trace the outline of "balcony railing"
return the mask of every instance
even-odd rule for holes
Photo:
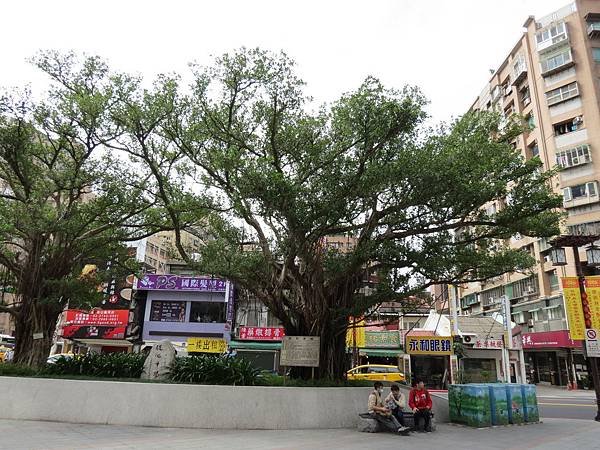
[[[595,38],[600,37],[600,22],[593,22],[588,25],[587,30],[588,36],[591,38]]]
[[[512,84],[515,85],[519,83],[526,77],[527,73],[527,65],[525,61],[521,61],[516,64],[515,65],[513,69]]]

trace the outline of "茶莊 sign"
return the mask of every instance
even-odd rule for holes
[[[286,367],[318,367],[320,355],[320,338],[313,336],[284,336],[282,343],[280,361],[280,365]]]
[[[452,337],[426,336],[406,336],[406,353],[414,355],[449,355],[453,354],[452,343]]]

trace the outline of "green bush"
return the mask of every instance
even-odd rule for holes
[[[38,370],[34,368],[29,366],[10,363],[0,363],[0,376],[34,376],[38,374]]]
[[[89,353],[85,355],[75,355],[70,358],[62,356],[52,364],[47,364],[43,371],[44,374],[53,375],[79,375],[96,377],[115,378],[139,378],[142,372],[145,356],[141,354],[127,353],[119,353],[97,354]]]
[[[224,385],[258,385],[261,371],[253,366],[251,363],[244,359],[221,356],[202,356],[177,357],[170,368],[169,377],[172,381],[188,383]]]
[[[287,378],[284,381],[284,377],[280,375],[274,375],[270,373],[262,373],[260,379],[260,385],[267,386],[307,387],[372,387],[374,382],[369,380],[334,380],[325,378],[312,380],[312,379],[305,380],[301,379]]]

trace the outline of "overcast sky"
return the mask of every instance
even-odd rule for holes
[[[121,0],[10,0],[0,2],[0,57],[0,86],[19,86],[30,82],[37,91],[45,82],[25,60],[40,49],[76,50],[103,56],[118,70],[138,73],[149,79],[161,72],[185,72],[189,61],[209,63],[211,56],[242,46],[284,51],[298,62],[298,73],[308,84],[308,93],[320,101],[332,101],[343,92],[356,88],[367,75],[375,75],[389,86],[400,87],[407,83],[419,85],[431,102],[428,110],[435,120],[445,120],[464,112],[472,103],[490,77],[488,69],[497,68],[522,33],[522,25],[530,14],[540,18],[569,3],[565,0],[342,0],[272,0],[187,1]]]

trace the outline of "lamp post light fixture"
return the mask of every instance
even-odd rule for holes
[[[562,266],[567,265],[566,254],[566,250],[562,247],[553,247],[550,251],[550,257],[553,265],[556,266]]]
[[[586,249],[587,263],[588,266],[600,266],[600,247],[596,246],[593,244]]]

